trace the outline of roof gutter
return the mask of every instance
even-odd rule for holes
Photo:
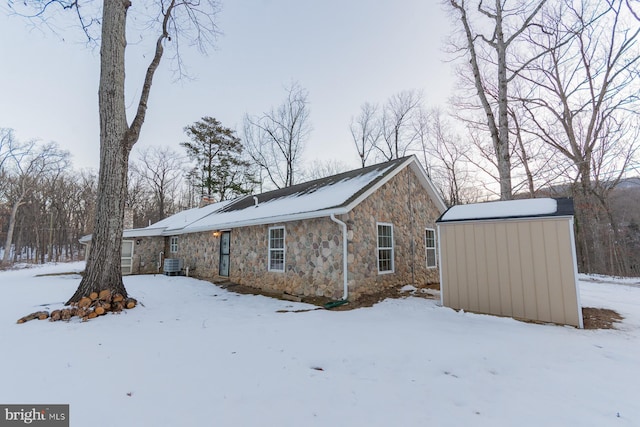
[[[346,223],[336,218],[334,213],[330,214],[330,219],[334,222],[340,225],[342,227],[343,257],[343,292],[342,301],[347,301],[348,295],[348,253],[347,236],[348,232]]]

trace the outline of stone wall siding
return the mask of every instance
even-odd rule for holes
[[[440,213],[410,168],[405,168],[350,212],[337,218],[348,224],[348,282],[350,299],[356,299],[361,295],[410,284],[420,287],[439,282],[438,268],[426,268],[425,228],[435,229],[435,222]],[[323,296],[336,299],[342,297],[343,283],[342,228],[328,217],[231,229],[229,281],[271,292],[308,296]],[[135,246],[134,272],[147,272],[142,265],[138,270],[135,263],[139,254],[146,266],[154,265],[159,250],[164,250],[166,258],[181,258],[192,276],[209,279],[218,277],[220,236],[211,231],[178,236],[178,252],[170,253],[169,238],[143,238],[141,243]],[[382,274],[378,273],[377,248],[377,223],[393,224],[394,250],[394,272]],[[270,227],[285,227],[285,272],[268,271],[268,240]]]
[[[229,280],[236,283],[272,292],[284,292],[296,295],[338,297],[342,296],[342,240],[340,227],[328,218],[308,220],[238,228],[230,231],[230,263]],[[206,279],[219,278],[219,261],[220,235],[211,231],[198,233],[178,235],[178,252],[170,253],[170,237],[166,237],[164,250],[167,258],[182,258],[185,267],[189,266],[189,275]],[[268,271],[268,237],[270,227],[285,227],[285,272]]]
[[[332,298],[342,297],[342,234],[340,226],[327,217],[322,218],[241,228],[231,231],[231,244],[230,277],[231,281],[269,291],[309,296],[324,296]],[[285,272],[268,271],[268,244],[269,228],[281,226],[285,228]]]
[[[166,237],[165,246],[165,250],[166,258],[177,258],[182,259],[184,268],[189,268],[189,275],[191,276],[210,279],[218,275],[219,259],[219,251],[220,237],[214,234],[214,230],[208,232],[204,232],[178,235],[178,245],[177,252],[173,253],[170,252],[170,237]]]
[[[159,253],[164,250],[164,242],[165,238],[160,236],[156,236],[152,237],[148,237],[126,238],[122,240],[134,240],[133,253],[133,263],[132,274],[154,274],[162,271],[158,264],[160,258]]]
[[[426,268],[426,257],[425,228],[436,229],[435,222],[441,214],[420,183],[417,177],[410,168],[405,168],[341,219],[348,223],[349,271],[349,290],[355,299],[362,294],[380,291],[386,288],[412,284],[418,287],[439,282],[439,272],[437,268]],[[377,223],[393,224],[394,252],[394,273],[379,274],[377,258]]]

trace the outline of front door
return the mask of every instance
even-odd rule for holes
[[[121,253],[121,264],[122,274],[125,275],[132,274],[133,270],[133,253],[134,241],[130,240],[123,240],[121,248],[122,248]]]
[[[221,233],[220,242],[220,254],[219,271],[219,275],[227,277],[229,276],[230,252],[230,231],[225,231]]]

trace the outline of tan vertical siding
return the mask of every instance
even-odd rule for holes
[[[524,288],[523,269],[521,264],[522,256],[522,249],[519,243],[519,235],[517,225],[512,222],[506,222],[504,226],[506,233],[507,253],[504,259],[508,259],[508,264],[500,266],[507,269],[507,279],[506,284],[510,287],[512,300],[512,316],[516,317],[527,318],[527,314],[531,311],[526,302],[528,294]],[[504,247],[497,247],[496,251],[501,254],[504,254]],[[492,224],[479,224],[479,226],[494,227]]]
[[[475,254],[474,258],[476,263],[476,275],[478,282],[476,289],[478,296],[478,307],[484,311],[489,310],[490,308],[490,288],[487,275],[487,267],[486,256],[479,257],[478,254],[486,254],[486,237],[484,228],[475,228],[474,231]]]
[[[571,221],[567,216],[518,220],[447,222],[439,223],[442,277],[442,298],[444,306],[472,311],[531,320],[581,326],[581,318],[575,278],[575,255],[572,243]]]
[[[504,261],[509,262],[508,254],[499,253],[497,249],[499,247],[506,247],[508,240],[506,232],[506,228],[502,227],[495,231],[496,239],[495,246],[491,247],[491,252],[495,255],[496,261],[496,269],[499,282],[500,296],[499,308],[495,312],[501,311],[501,315],[508,316],[513,316],[513,293],[510,284],[508,268],[504,268]]]

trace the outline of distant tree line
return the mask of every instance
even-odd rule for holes
[[[85,171],[73,172],[70,168],[69,154],[53,143],[44,144],[37,141],[19,142],[11,129],[0,128],[0,240],[2,244],[1,263],[5,265],[17,261],[32,261],[40,262],[78,259],[83,256],[78,239],[90,231],[96,199],[96,177],[94,173]]]

